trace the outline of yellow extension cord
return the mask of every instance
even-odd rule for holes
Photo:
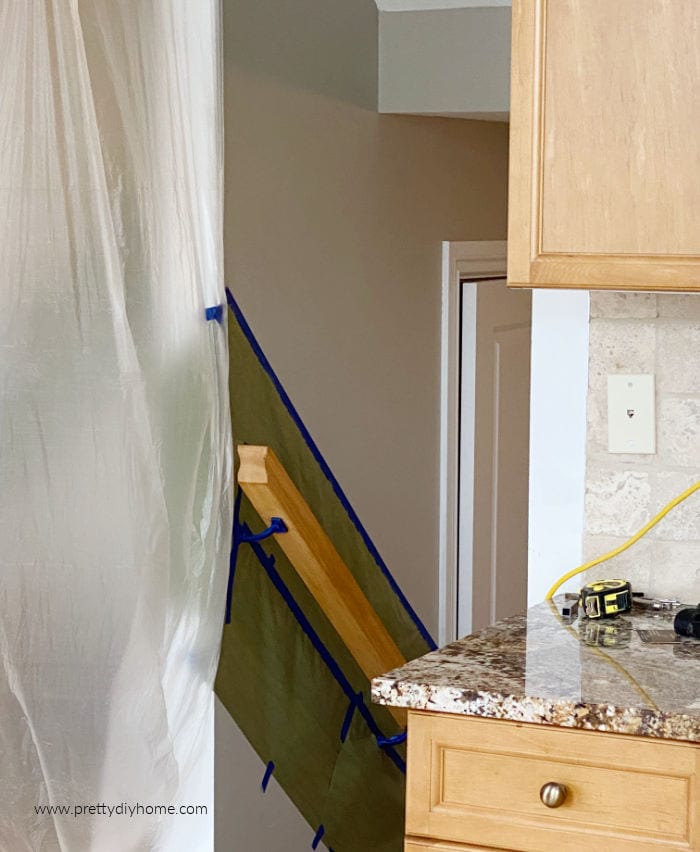
[[[640,539],[674,508],[694,493],[700,489],[700,481],[691,486],[672,500],[643,527],[626,542],[607,553],[575,568],[559,578],[547,593],[546,600],[551,600],[560,586],[573,577],[620,554],[632,546]]]

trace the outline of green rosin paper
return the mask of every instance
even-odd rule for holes
[[[237,548],[230,594],[230,622],[224,626],[221,658],[214,690],[265,764],[311,826],[310,838],[336,852],[400,852],[403,848],[405,780],[405,747],[380,748],[375,734],[391,736],[401,732],[387,709],[370,703],[369,682],[273,537],[255,545],[241,542]],[[333,482],[264,357],[233,300],[229,294],[230,397],[234,442],[271,446],[406,658],[412,659],[435,647],[422,624],[396,591],[334,487]],[[263,523],[244,495],[237,493],[238,530],[247,528],[258,533]]]

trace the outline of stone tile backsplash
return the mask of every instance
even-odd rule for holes
[[[591,292],[591,301],[584,553],[586,561],[623,543],[677,494],[700,479],[700,294],[663,294]],[[609,576],[622,576],[631,580],[634,587],[657,596],[674,596],[691,603],[700,602],[700,491],[674,510],[642,540],[613,560],[588,573],[588,580]],[[653,455],[609,454],[607,450],[607,374],[654,373],[656,377],[657,452]]]

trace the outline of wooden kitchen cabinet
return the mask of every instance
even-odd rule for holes
[[[513,0],[513,24],[508,283],[512,286],[571,287],[647,290],[700,290],[700,2],[696,0]]]
[[[465,852],[478,849],[517,850],[521,852],[579,852],[583,849],[613,849],[617,852],[652,852],[700,849],[700,748],[697,744],[454,715],[414,711],[409,713],[406,837],[405,852]],[[562,784],[566,795],[561,806],[550,808],[540,802],[540,790],[546,783]]]
[[[487,851],[485,847],[460,844],[456,844],[448,842],[433,841],[411,840],[407,840],[404,848],[404,852],[486,852],[493,852],[492,848]]]

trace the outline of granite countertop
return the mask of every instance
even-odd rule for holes
[[[480,632],[441,648],[373,680],[372,698],[377,703],[415,709],[696,742],[700,742],[700,640],[687,639],[675,644],[644,644],[637,629],[672,630],[674,612],[655,612],[635,607],[633,612],[613,619],[564,621],[560,615],[562,599],[533,606],[524,614],[508,618]]]

